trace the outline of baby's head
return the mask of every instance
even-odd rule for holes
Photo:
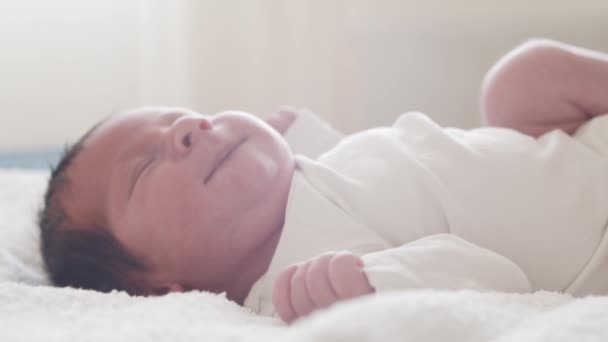
[[[294,163],[290,151],[281,135],[267,123],[247,113],[229,111],[207,117],[182,108],[144,108],[104,120],[92,129],[67,151],[52,173],[40,218],[42,254],[51,278],[58,285],[104,290],[121,289],[138,294],[153,294],[192,289],[226,292],[235,299],[242,300],[250,286],[266,269],[280,235]]]

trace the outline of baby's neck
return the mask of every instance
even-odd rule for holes
[[[246,264],[241,265],[226,290],[226,297],[230,300],[242,305],[254,284],[268,269],[272,260],[280,238],[283,227],[283,223],[279,226],[260,247],[260,251],[247,260]]]

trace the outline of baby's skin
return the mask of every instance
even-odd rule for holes
[[[231,111],[206,116],[184,108],[143,108],[105,120],[83,143],[83,148],[68,172],[70,187],[59,198],[76,227],[105,227],[132,254],[148,266],[151,271],[133,275],[148,295],[197,289],[226,293],[227,298],[242,304],[253,285],[267,270],[281,235],[290,185],[295,163],[293,156],[282,135],[297,118],[297,110],[284,109],[263,120],[245,112]],[[482,91],[482,110],[486,124],[507,127],[535,136],[557,128],[570,133],[593,116],[608,113],[608,58],[593,52],[552,42],[541,41],[524,45],[505,57],[487,74]],[[375,292],[364,275],[362,259],[347,251],[328,251],[327,253],[289,267],[282,272],[274,285],[273,304],[281,318],[289,322],[337,302]]]
[[[267,269],[281,234],[294,163],[293,157],[282,135],[297,117],[296,110],[281,110],[264,121],[248,113],[228,111],[212,115],[203,115],[184,108],[141,108],[106,120],[85,141],[83,150],[69,171],[72,181],[70,189],[62,198],[74,222],[79,226],[97,225],[108,228],[118,241],[150,268],[150,272],[136,275],[136,279],[151,294],[198,289],[226,293],[228,298],[242,304],[252,285]],[[289,321],[335,302],[372,292],[363,272],[360,258],[347,252],[332,252],[309,261],[287,268],[276,283],[274,302],[281,317]]]

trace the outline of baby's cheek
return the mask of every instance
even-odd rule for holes
[[[228,172],[225,173],[225,177],[218,179],[220,188],[229,190],[233,195],[232,200],[247,202],[257,201],[262,200],[265,195],[272,189],[276,182],[279,171],[279,166],[277,161],[267,154],[260,151],[253,145],[243,147],[239,154]]]
[[[245,171],[239,174],[241,181],[243,187],[257,192],[262,191],[271,187],[276,178],[278,171],[278,167],[277,162],[267,155],[257,151],[253,151],[246,155]]]

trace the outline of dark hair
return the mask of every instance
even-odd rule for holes
[[[41,234],[40,243],[40,248],[46,271],[53,283],[58,286],[67,286],[108,292],[114,290],[124,290],[130,293],[137,293],[141,291],[132,279],[133,272],[145,270],[145,266],[127,251],[111,234],[107,228],[94,224],[87,226],[74,226],[69,217],[58,196],[69,184],[68,170],[73,161],[83,149],[83,142],[103,121],[89,130],[76,144],[66,147],[56,167],[51,166],[51,173],[44,199],[43,208],[39,211],[38,222]]]

